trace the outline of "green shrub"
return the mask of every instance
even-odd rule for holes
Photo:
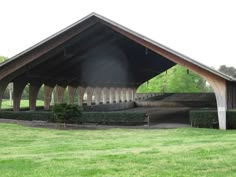
[[[145,121],[146,123],[146,117],[145,113],[141,113],[115,112],[83,112],[82,115],[79,120],[82,123],[89,123],[108,124],[129,124],[127,125],[143,124]]]
[[[218,115],[217,110],[194,110],[190,111],[190,120],[191,124],[193,127],[206,128],[219,128],[218,121]],[[228,110],[226,116],[226,123],[227,129],[235,129],[236,127],[236,111],[234,110]]]
[[[54,119],[54,114],[52,112],[40,111],[24,111],[20,112],[4,111],[0,111],[0,118],[9,119],[22,120],[26,120],[30,121],[34,120],[49,121],[53,121]]]
[[[70,104],[63,103],[61,104],[55,104],[52,109],[55,116],[55,121],[59,123],[77,123],[81,114],[81,112],[78,106]]]

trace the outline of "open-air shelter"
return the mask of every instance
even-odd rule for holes
[[[84,18],[15,56],[0,65],[0,105],[2,100],[2,96],[7,86],[12,81],[14,85],[13,102],[13,111],[19,111],[22,92],[26,85],[29,84],[29,104],[30,110],[35,110],[38,91],[43,84],[44,86],[44,108],[49,110],[49,105],[53,88],[57,89],[57,102],[62,102],[64,91],[68,86],[69,96],[69,102],[73,104],[76,88],[78,91],[78,104],[82,105],[83,94],[87,92],[87,104],[91,105],[93,94],[97,105],[102,96],[105,103],[115,103],[134,100],[136,89],[143,83],[153,77],[167,70],[176,64],[178,64],[196,73],[202,77],[210,84],[214,91],[217,100],[218,116],[220,129],[226,129],[226,110],[236,108],[236,80],[211,68],[204,65],[177,52],[141,35],[102,16],[92,13]]]

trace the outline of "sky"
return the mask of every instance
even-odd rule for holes
[[[117,1],[105,0],[40,0],[36,1],[28,0],[0,0],[0,55],[5,56],[10,58],[60,30],[77,21],[90,13],[95,12],[160,43],[193,59],[216,69],[221,65],[233,66],[236,67],[236,7],[236,0],[153,0],[121,0]]]

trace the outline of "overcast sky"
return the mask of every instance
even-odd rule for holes
[[[146,0],[113,1],[109,0],[40,0],[36,1],[30,0],[0,0],[0,55],[11,57],[28,48],[38,42],[82,18],[92,12],[95,12],[148,37],[181,53],[209,66],[213,66],[216,68],[223,64],[236,67],[236,1],[234,0]]]

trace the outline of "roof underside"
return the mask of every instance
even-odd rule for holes
[[[31,82],[39,81],[46,83],[65,85],[104,86],[110,87],[115,86],[136,87],[144,82],[168,69],[176,64],[174,63],[140,45],[117,32],[99,21],[91,26],[63,44],[59,49],[56,48],[48,52],[48,56],[42,63],[35,65],[31,64],[28,70],[17,77]]]
[[[63,85],[109,87],[137,87],[144,82],[157,75],[171,68],[175,63],[145,47],[140,43],[134,41],[111,27],[115,26],[149,42],[200,67],[225,79],[231,79],[209,68],[174,51],[129,30],[107,19],[95,14],[91,14],[45,40],[14,57],[5,63],[0,65],[0,80],[6,78],[10,81],[20,80],[30,83],[39,83]]]

